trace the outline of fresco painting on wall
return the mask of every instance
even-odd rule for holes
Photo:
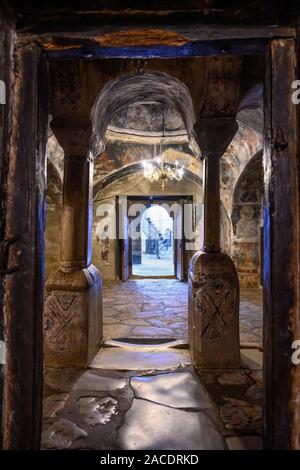
[[[108,225],[105,225],[103,228],[100,239],[99,239],[98,235],[96,238],[98,243],[100,242],[101,250],[101,260],[106,264],[104,265],[109,265],[110,241],[108,237]]]
[[[157,103],[139,103],[132,105],[123,107],[112,117],[111,126],[122,129],[125,129],[156,132],[161,132],[163,128],[163,121],[165,126],[165,131],[184,130],[185,128],[183,121],[179,113],[174,108],[166,107],[164,110],[162,105]]]
[[[234,241],[234,260],[238,273],[250,275],[257,275],[257,268],[259,263],[258,244],[257,242],[238,242]]]
[[[113,171],[123,167],[128,164],[153,158],[153,154],[154,148],[148,145],[138,145],[128,144],[121,142],[108,142],[106,145],[105,151],[101,154],[97,160],[97,170]]]
[[[260,237],[259,233],[263,178],[261,155],[257,153],[252,159],[247,151],[241,154],[232,151],[227,154],[227,159],[221,158],[221,173],[220,177],[222,202],[221,211],[221,233],[222,249],[235,260],[242,287],[260,285]],[[153,159],[162,151],[166,162],[174,164],[176,160],[187,169],[202,178],[202,160],[193,155],[187,142],[169,142],[161,147],[159,143],[154,145],[153,141],[146,143],[140,141],[139,133],[156,132],[160,135],[163,127],[163,107],[155,103],[138,103],[134,105],[120,109],[114,116],[110,124],[116,131],[115,136],[107,133],[104,152],[95,159],[93,184],[95,188],[108,174],[131,164]],[[49,206],[54,203],[57,212],[61,210],[62,201],[63,151],[52,135],[48,142],[48,174],[47,203],[49,204],[48,218],[53,220],[53,215]],[[114,242],[101,234],[104,229],[103,225],[99,228],[99,219],[94,208],[93,242],[95,247],[93,254],[94,262],[101,270],[104,278],[115,278],[116,274],[115,252],[116,248]],[[135,175],[129,175],[114,184],[107,193],[110,197],[130,191],[141,191],[143,176],[136,179]],[[170,133],[184,130],[184,124],[181,117],[173,108],[165,107],[164,112],[165,130]],[[59,254],[59,241],[48,225],[47,233],[52,249],[52,255],[47,256],[47,273],[52,271],[52,265],[58,264]],[[228,147],[233,149],[243,138],[246,131],[240,126],[233,143]],[[95,205],[107,194],[101,191],[93,196]],[[237,169],[241,166],[239,157],[246,161],[243,171],[234,173],[233,167]],[[128,140],[123,131],[127,131],[134,140]],[[122,139],[116,135],[123,132]],[[55,225],[60,225],[60,221],[56,220]]]
[[[254,204],[236,204],[234,207],[232,216],[233,232],[234,238],[232,248],[232,256],[237,269],[242,287],[259,286],[260,284],[260,261],[259,257],[260,245],[260,231],[259,231],[261,216],[261,206],[253,203]]]
[[[106,144],[105,151],[95,160],[94,171],[94,185],[95,185],[111,172],[115,171],[122,168],[127,165],[148,160],[154,159],[160,151],[159,146],[140,144],[136,144],[117,141],[108,141]],[[202,161],[194,156],[186,143],[180,144],[169,144],[164,148],[162,149],[165,161],[174,165],[176,160],[187,169],[198,175],[202,175]]]
[[[256,239],[258,232],[258,225],[257,220],[255,217],[255,210],[253,206],[249,205],[245,205],[240,208],[240,218],[237,224],[236,231],[236,235],[238,239],[247,239],[252,238]]]
[[[233,238],[232,249],[232,257],[236,265],[240,281],[241,287],[259,287],[261,282],[260,270],[261,266],[260,254],[261,250],[261,233],[260,229],[262,225],[261,211],[261,207],[263,196],[263,177],[262,154],[260,151],[248,163],[244,169],[237,182],[234,192],[234,199],[231,219],[232,221]]]

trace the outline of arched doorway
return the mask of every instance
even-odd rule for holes
[[[174,221],[165,208],[160,205],[155,204],[149,206],[143,213],[139,228],[141,236],[137,240],[133,240],[132,247],[132,272],[133,276],[140,276],[148,278],[155,277],[174,277],[175,273],[174,254]]]

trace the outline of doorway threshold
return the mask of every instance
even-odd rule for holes
[[[115,338],[117,339],[105,340],[102,346],[104,348],[112,348],[112,347],[125,349],[128,348],[147,348],[152,347],[156,350],[167,349],[173,349],[171,348],[180,349],[189,349],[189,345],[187,341],[183,340],[178,340],[174,338]]]
[[[140,344],[155,345],[168,343],[176,341],[176,338],[136,338],[138,337],[132,338],[125,337],[123,338],[114,338],[113,341],[117,341],[122,343],[135,344],[137,345]]]
[[[133,280],[137,280],[158,279],[177,279],[176,276],[172,275],[168,276],[145,276],[133,275],[128,279]]]

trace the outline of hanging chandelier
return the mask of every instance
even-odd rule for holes
[[[181,181],[183,177],[184,171],[184,166],[179,167],[178,161],[175,162],[175,166],[171,166],[163,162],[163,157],[158,157],[152,161],[148,161],[143,163],[144,169],[144,177],[152,183],[160,181],[161,187],[164,192],[166,183],[173,180],[177,181]]]
[[[162,139],[160,145],[160,154],[151,161],[147,161],[143,162],[144,174],[145,178],[152,183],[160,181],[162,191],[164,191],[167,182],[173,180],[177,181],[181,181],[183,177],[184,171],[184,165],[180,166],[177,159],[174,166],[164,162],[164,158],[162,150],[162,147],[165,143],[165,121],[164,104],[163,106],[163,120]]]

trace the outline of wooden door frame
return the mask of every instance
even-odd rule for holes
[[[299,243],[300,239],[299,224],[299,112],[292,100],[292,82],[297,79],[296,58],[296,42],[291,39],[272,40],[266,51],[266,64],[264,150],[264,272],[263,281],[264,303],[264,407],[265,449],[300,449],[300,366],[292,364],[293,340],[300,340],[299,290]]]
[[[43,336],[44,272],[45,187],[45,164],[48,118],[47,75],[45,57],[37,47],[16,47],[14,58],[15,62],[15,74],[12,92],[12,109],[11,134],[8,143],[9,166],[7,180],[7,198],[5,238],[14,240],[9,249],[8,265],[17,267],[14,272],[6,276],[5,334],[6,340],[6,360],[4,380],[3,447],[7,449],[38,449],[40,444],[42,409]]]
[[[44,226],[44,183],[45,155],[46,103],[38,99],[39,79],[43,74],[39,64],[40,51],[37,47],[36,42],[20,46],[15,56],[15,81],[13,91],[13,132],[10,140],[7,211],[7,231],[10,236],[20,233],[20,239],[11,250],[10,259],[21,265],[19,271],[7,277],[6,286],[6,314],[7,362],[5,367],[4,448],[38,448],[40,442],[42,386],[42,344],[43,286],[44,257],[43,248]],[[265,445],[269,448],[300,449],[300,436],[299,413],[296,409],[296,394],[300,381],[300,367],[291,367],[290,351],[277,350],[274,346],[283,344],[273,339],[280,338],[280,329],[287,327],[289,332],[284,344],[288,349],[293,336],[299,331],[296,314],[299,310],[299,229],[299,194],[297,164],[298,149],[294,144],[295,138],[299,147],[299,128],[295,128],[289,156],[276,135],[270,136],[271,140],[265,142],[265,167],[269,172],[265,187],[264,262],[265,320],[265,390],[271,403],[265,405]],[[189,50],[194,55],[214,55],[256,53],[267,50],[267,68],[291,78],[290,70],[296,60],[295,52],[286,59],[281,55],[280,61],[274,52],[275,41],[283,46],[289,44],[295,51],[295,31],[277,29],[270,38],[267,28],[263,28],[261,38],[254,41],[248,28],[242,38],[229,40],[211,39],[197,41]],[[146,47],[137,51],[134,47],[115,48],[116,57],[138,57],[152,55],[159,57],[177,57],[175,48],[161,49],[157,46],[154,50]],[[267,91],[274,94],[265,103],[280,101],[278,89],[276,97],[271,82],[267,82]],[[292,222],[290,242],[285,251],[280,247]],[[278,286],[287,290],[283,298],[275,297],[275,290]],[[281,199],[275,184],[282,184],[285,189],[285,200]],[[51,51],[66,58],[72,51],[67,48],[63,51]],[[287,118],[290,124],[290,114],[295,125],[296,111],[289,108]],[[104,57],[105,51],[95,45],[95,56]],[[280,233],[281,226],[285,226],[285,233]],[[276,374],[271,369],[276,364]],[[286,381],[279,378],[282,373]],[[289,87],[285,80],[285,90]],[[77,49],[78,57],[82,53]]]
[[[128,196],[128,201],[133,201],[142,202],[149,201],[151,205],[151,203],[155,203],[156,200],[160,203],[171,201],[174,202],[178,201],[182,201],[193,202],[193,195],[156,195],[146,196],[132,195]],[[177,240],[173,240],[173,250],[174,254],[173,258],[174,268],[174,276],[154,276],[153,279],[177,279]],[[184,272],[184,263],[186,254],[185,245],[184,232],[183,235],[183,239],[182,243],[184,244],[183,248],[182,263],[183,277],[183,281],[186,281],[187,279]],[[140,276],[132,275],[132,260],[130,255],[129,265],[130,263],[130,276],[134,279],[145,279],[145,276]],[[132,254],[132,244],[130,241],[130,254]],[[182,225],[184,222],[184,217],[182,213]],[[118,251],[123,248],[121,242],[120,244],[119,244],[121,248]],[[120,271],[120,278],[122,277]],[[119,267],[122,269],[122,266]]]

